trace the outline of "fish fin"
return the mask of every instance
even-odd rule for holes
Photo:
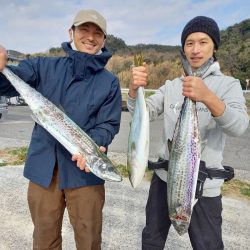
[[[168,139],[168,148],[169,152],[171,152],[172,146],[172,140]]]
[[[142,66],[143,64],[143,55],[141,51],[140,50],[139,61],[139,65]]]
[[[134,63],[135,67],[138,67],[139,65],[137,55],[135,53],[134,58]]]
[[[174,106],[173,110],[175,114],[177,114],[178,106],[179,106],[179,102],[177,102]]]
[[[192,210],[193,208],[197,202],[199,200],[196,198],[195,197],[191,205],[192,206]]]
[[[134,64],[136,67],[144,65],[143,64],[143,55],[141,51],[140,54],[136,55],[135,53],[134,58]]]
[[[65,112],[65,111],[61,104],[57,106],[64,114]]]
[[[201,142],[201,154],[203,152],[207,144],[207,139]]]
[[[34,121],[35,122],[41,126],[42,126],[42,125],[35,115],[31,115],[31,116]]]

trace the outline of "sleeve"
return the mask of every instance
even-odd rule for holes
[[[115,135],[119,132],[121,116],[122,108],[122,103],[121,92],[118,78],[116,78],[112,84],[109,96],[103,104],[99,111],[97,115],[95,128],[91,129],[90,129],[89,133],[91,137],[97,144],[97,145],[107,147],[112,141]]]
[[[225,103],[225,109],[224,113],[220,116],[218,117],[214,117],[215,120],[225,133],[231,136],[239,136],[243,134],[246,130],[248,126],[249,122],[249,117],[247,113],[246,102],[245,97],[244,99],[243,93],[239,80],[230,77],[230,82],[228,82],[226,91],[223,92],[225,93],[221,96],[221,100]]]
[[[33,66],[36,65],[33,60],[22,60],[18,66],[7,66],[7,67],[28,84],[35,88],[37,85],[38,79],[35,67]],[[0,74],[0,95],[8,96],[10,97],[19,96],[19,94],[11,84],[1,72]]]
[[[164,110],[164,102],[165,90],[166,88],[164,84],[163,86],[156,90],[154,94],[150,96],[146,99],[146,103],[149,111],[149,116],[151,121],[155,120]],[[135,107],[136,99],[134,99],[129,96],[128,95],[127,103],[127,107],[131,115],[133,115]]]

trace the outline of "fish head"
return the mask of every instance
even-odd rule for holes
[[[188,230],[190,223],[189,221],[179,220],[171,220],[174,227],[177,232],[180,236],[183,235],[188,232]]]
[[[188,232],[188,230],[190,223],[191,218],[191,214],[183,209],[183,207],[179,206],[178,206],[173,210],[172,211],[173,213],[171,214],[171,209],[170,212],[170,219],[172,223],[172,224],[179,235],[183,235]]]
[[[121,175],[114,165],[108,158],[104,153],[101,157],[97,155],[90,155],[87,160],[87,162],[89,166],[91,171],[96,175],[101,178],[105,180],[111,181],[115,181],[117,182],[122,181],[122,179]]]

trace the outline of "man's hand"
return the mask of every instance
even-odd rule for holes
[[[76,161],[76,163],[77,167],[81,169],[82,170],[83,170],[88,173],[90,172],[90,170],[86,165],[86,159],[81,155],[73,155],[72,157],[72,161]],[[100,151],[104,153],[105,151],[106,153],[106,148],[102,146],[100,147]]]
[[[146,86],[147,84],[148,76],[147,72],[146,63],[145,64],[144,62],[142,66],[134,67],[131,68],[132,81],[129,87],[129,96],[134,99],[136,98],[136,94],[137,90],[140,86]]]
[[[184,78],[183,83],[183,95],[197,102],[201,102],[210,110],[211,114],[215,117],[221,116],[224,112],[225,110],[225,106],[224,102],[217,97],[206,85],[203,80],[200,77],[188,76]]]
[[[183,83],[183,95],[193,100],[193,101],[202,102],[203,102],[206,97],[211,94],[211,92],[200,77],[188,76],[184,78]]]
[[[0,72],[4,69],[7,63],[7,59],[8,57],[6,49],[2,46],[0,44]]]

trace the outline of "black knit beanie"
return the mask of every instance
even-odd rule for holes
[[[219,28],[216,22],[211,18],[203,16],[197,16],[188,22],[184,28],[181,36],[182,49],[184,49],[184,47],[185,41],[188,35],[195,32],[203,32],[209,35],[213,41],[215,45],[215,49],[218,49],[220,42],[220,33]]]

